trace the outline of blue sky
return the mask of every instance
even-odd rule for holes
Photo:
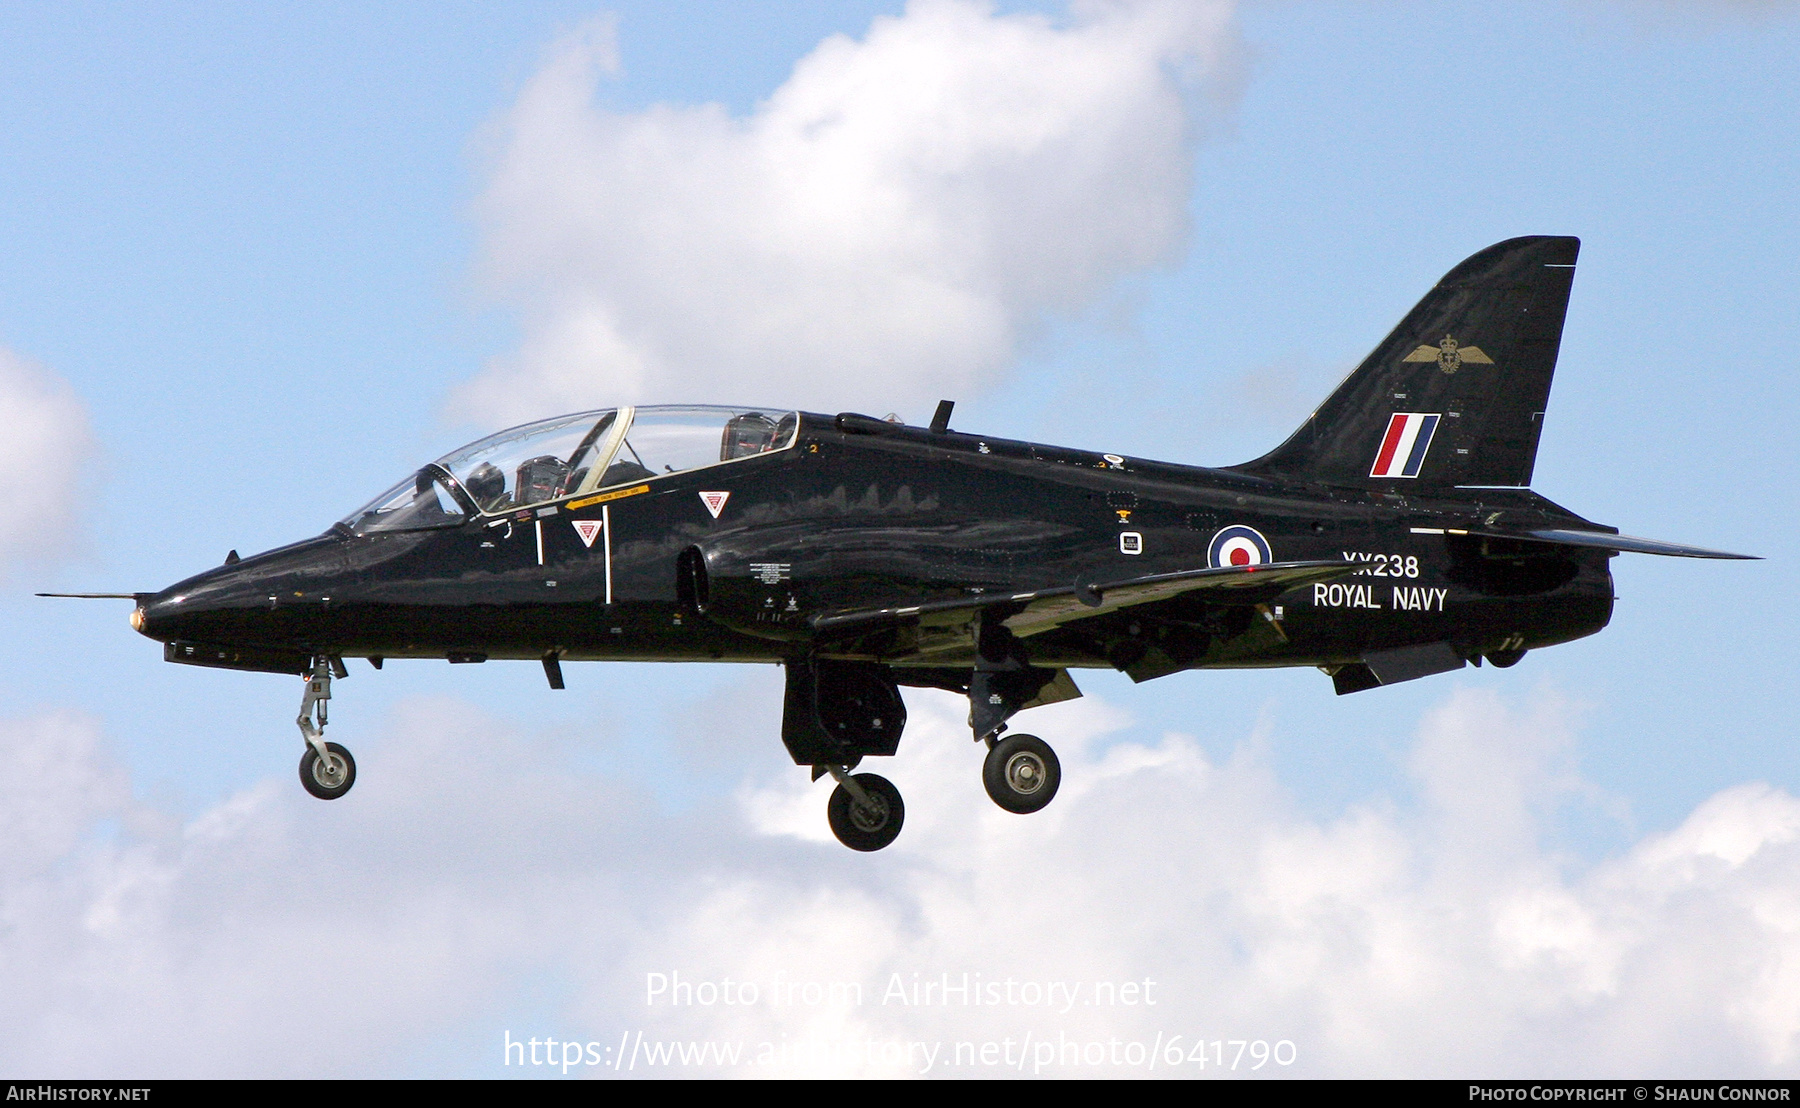
[[[1105,18],[937,4],[870,30],[900,4],[531,4],[410,7],[14,6],[0,19],[0,368],[79,403],[43,409],[66,449],[43,446],[6,415],[14,523],[0,537],[0,737],[16,747],[5,789],[19,864],[0,871],[0,964],[29,969],[5,1070],[42,1057],[67,1074],[292,1072],[286,1033],[146,1055],[118,1043],[178,1011],[218,1028],[281,997],[285,935],[329,933],[366,980],[288,1003],[344,1030],[343,1073],[498,1074],[501,1030],[527,1019],[568,1039],[615,1041],[620,1030],[799,1035],[782,1021],[656,1023],[633,992],[658,965],[724,973],[719,922],[828,937],[847,972],[1023,971],[1006,948],[958,941],[943,920],[983,909],[1023,931],[1110,936],[1119,902],[1138,909],[1116,943],[1083,943],[1086,975],[1161,974],[1197,1013],[1228,989],[1245,1029],[1300,1043],[1307,1073],[1667,1072],[1643,1044],[1689,1043],[1676,1069],[1789,1072],[1800,1051],[1800,1010],[1786,986],[1800,914],[1779,892],[1800,867],[1793,681],[1795,402],[1787,352],[1799,348],[1795,6],[1617,4],[1247,5],[1069,64],[1187,74],[1067,103],[1071,150],[1114,133],[1146,160],[1049,190],[1045,176],[971,170],[981,204],[910,182],[912,200],[974,231],[930,254],[873,238],[854,257],[870,273],[985,267],[970,299],[999,323],[934,333],[891,359],[850,320],[736,357],[731,306],[750,292],[714,272],[692,289],[646,257],[744,248],[747,213],[799,205],[775,180],[757,202],[681,167],[755,155],[793,100],[853,94],[819,59],[884,66],[877,94],[947,58],[983,81],[1049,100],[1032,52]],[[902,759],[915,848],[872,862],[813,839],[824,808],[777,746],[778,670],[584,665],[553,695],[534,666],[399,664],[339,684],[331,727],[364,767],[356,793],[331,807],[297,795],[293,681],[166,666],[115,604],[38,601],[31,591],[154,589],[220,560],[316,533],[419,463],[483,432],[496,395],[547,416],[572,387],[673,400],[772,401],[927,418],[936,395],[955,395],[959,428],[1204,464],[1237,463],[1278,442],[1446,269],[1489,242],[1525,233],[1578,234],[1584,245],[1534,488],[1624,532],[1765,555],[1757,564],[1621,557],[1612,627],[1524,661],[1339,699],[1316,671],[1186,674],[1148,684],[1084,674],[1085,702],[1031,723],[1095,784],[1058,800],[1060,823],[995,825],[947,706],[922,694]],[[851,118],[893,183],[950,147],[978,166],[1031,111],[927,140],[901,95]],[[569,337],[570,307],[613,305],[654,355],[637,375]],[[586,176],[624,133],[664,135],[678,151],[639,192]],[[529,875],[481,844],[459,871],[438,826],[490,821],[560,859]],[[1390,964],[1342,953],[1403,931],[1429,952],[1413,994]],[[802,233],[756,264],[800,291],[826,247]],[[1384,1050],[1425,1026],[1467,1030],[1371,1057],[1330,1014],[1360,1004]],[[285,872],[338,888],[321,843],[368,889],[344,903],[274,891]],[[884,1023],[882,1033],[950,1037],[994,1030],[966,1013]],[[1538,898],[1530,957],[1468,938],[1511,931],[1522,887]],[[1741,925],[1756,973],[1680,952]],[[766,943],[744,957],[764,977],[810,966],[808,950]],[[1067,890],[1054,903],[1006,881],[1010,850]],[[1137,886],[1096,880],[1117,851],[1162,857]],[[1431,919],[1496,889],[1487,923],[1433,932]],[[490,795],[454,774],[459,758],[503,751]],[[1720,861],[1674,892],[1659,884],[1680,849]],[[1300,878],[1340,855],[1363,882],[1334,892]],[[1384,905],[1377,927],[1324,911],[1334,896]],[[1687,1010],[1641,1003],[1671,980],[1698,980]],[[971,35],[911,34],[930,11],[961,13]],[[703,319],[694,347],[653,346],[674,317]],[[1305,886],[1304,909],[1270,924],[1274,890]],[[968,60],[1010,27],[1021,54]],[[1242,816],[1248,831],[1188,809],[1199,797]],[[609,205],[603,235],[574,217],[598,195]],[[1220,860],[1234,850],[1265,860],[1254,881]],[[667,235],[618,237],[674,210]],[[1481,1054],[1467,1040],[1499,1030],[1505,1049]],[[1544,965],[1592,987],[1557,993]],[[1470,773],[1513,806],[1490,811]],[[394,995],[441,1014],[412,1023]],[[446,905],[484,921],[459,935]],[[1497,998],[1471,1006],[1444,981]]]

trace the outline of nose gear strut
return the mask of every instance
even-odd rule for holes
[[[335,742],[325,742],[323,732],[328,722],[328,705],[333,675],[346,676],[341,660],[321,655],[313,659],[312,673],[308,676],[297,723],[307,746],[300,763],[300,776],[303,787],[314,797],[325,800],[336,799],[349,791],[355,781],[355,763],[348,750]]]

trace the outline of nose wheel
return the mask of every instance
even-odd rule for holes
[[[346,794],[354,784],[356,772],[354,760],[346,748],[337,743],[324,741],[321,734],[328,721],[327,711],[334,665],[331,659],[322,656],[316,658],[307,682],[297,723],[307,744],[299,769],[301,783],[309,794],[321,800],[334,800]]]
[[[900,832],[904,819],[904,804],[898,789],[884,777],[869,772],[849,777],[840,767],[828,767],[839,783],[828,801],[828,821],[833,832],[840,842],[854,850],[866,852],[879,850],[893,842]]]
[[[342,796],[349,791],[355,781],[356,769],[354,760],[347,749],[334,742],[323,743],[326,752],[323,756],[309,745],[300,761],[299,772],[302,785],[310,795],[322,800],[331,800]]]
[[[1050,803],[1060,786],[1060,763],[1051,747],[1041,739],[1027,734],[1015,734],[995,741],[987,754],[983,769],[983,782],[990,798],[1003,809],[1020,815],[1036,812]]]

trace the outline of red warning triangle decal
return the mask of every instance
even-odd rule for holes
[[[712,517],[718,519],[730,495],[730,491],[700,491],[698,494]]]
[[[602,528],[603,524],[601,520],[572,520],[572,524],[586,547],[591,547]]]

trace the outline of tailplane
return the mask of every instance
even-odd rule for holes
[[[1295,478],[1345,486],[1404,490],[1466,486],[1529,486],[1580,243],[1575,237],[1535,236],[1507,240],[1475,254],[1448,273],[1286,442],[1265,456],[1232,469],[1252,475]]]

